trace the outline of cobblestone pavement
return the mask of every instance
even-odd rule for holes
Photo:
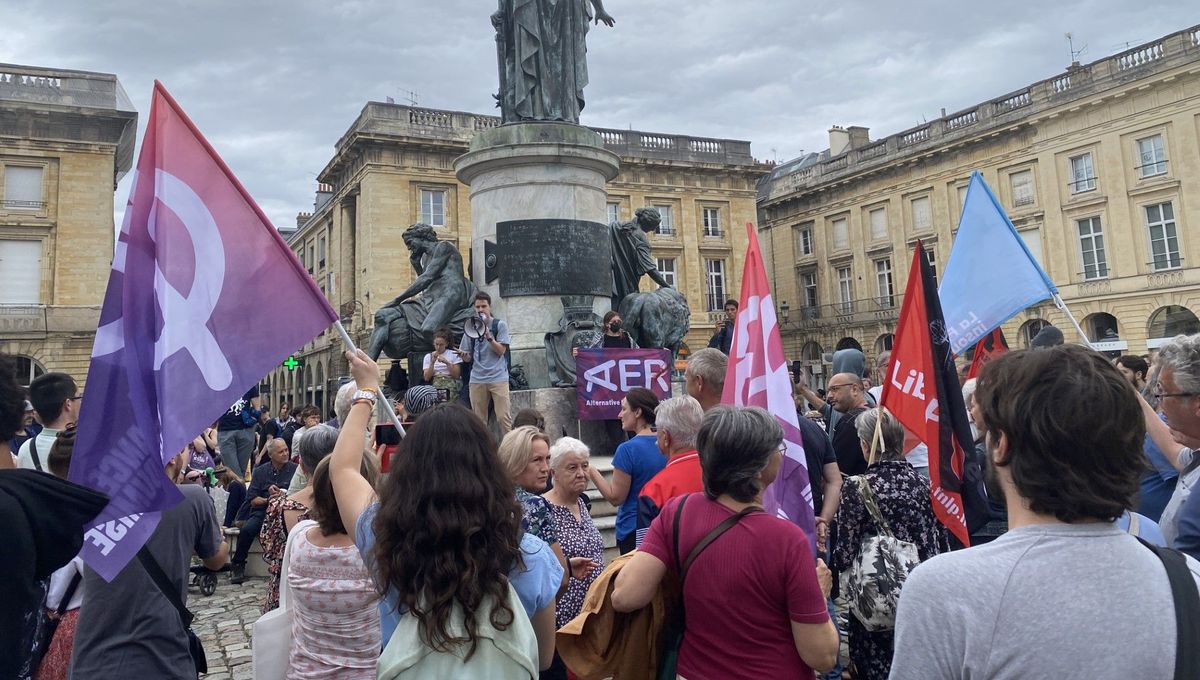
[[[260,615],[260,602],[266,591],[266,580],[262,578],[249,578],[240,586],[230,584],[227,574],[221,574],[215,594],[209,597],[202,596],[196,587],[190,588],[187,603],[189,608],[195,615],[193,629],[203,642],[210,673],[200,676],[206,680],[251,680],[253,676],[250,641],[252,625]]]

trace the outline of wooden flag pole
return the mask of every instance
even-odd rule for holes
[[[381,393],[380,398],[377,402],[376,408],[382,411],[396,428],[401,438],[405,436],[405,430],[389,400],[383,398]],[[356,353],[359,351],[353,340],[344,327],[341,320],[335,321],[335,326],[347,350]]]

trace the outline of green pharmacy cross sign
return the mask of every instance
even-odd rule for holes
[[[294,355],[290,355],[283,363],[282,365],[290,371],[293,371],[297,368],[303,365],[303,362],[296,359]]]

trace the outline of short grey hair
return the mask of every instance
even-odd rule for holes
[[[339,434],[337,429],[325,424],[319,424],[306,430],[296,446],[301,466],[306,474],[312,475],[320,461],[332,453]]]
[[[878,460],[902,460],[904,456],[905,429],[893,415],[885,409],[874,408],[866,411],[857,416],[855,423],[856,432],[860,440],[865,443],[869,450],[873,439],[876,426],[882,412],[881,438],[883,447],[878,456]]]
[[[1181,391],[1192,393],[1200,393],[1200,333],[1191,335],[1178,335],[1160,346],[1155,363],[1163,369],[1171,369],[1174,381]]]
[[[773,415],[761,408],[725,406],[715,406],[704,417],[697,439],[706,497],[714,500],[722,494],[727,494],[739,502],[752,502],[762,491],[757,477],[778,451],[783,439],[783,430]]]
[[[354,394],[358,389],[357,383],[352,379],[342,385],[338,390],[334,403],[334,410],[340,427],[346,421],[351,407],[351,401]],[[378,404],[376,408],[372,408],[370,418],[368,422],[368,427],[373,429],[377,420]],[[381,400],[385,401],[385,407],[390,407],[390,401],[381,395],[378,395]]]
[[[978,383],[978,378],[971,378],[963,383],[961,390],[965,405],[969,403],[975,394]]]
[[[728,359],[726,355],[716,348],[704,348],[694,353],[688,360],[685,374],[698,376],[702,378],[706,385],[710,385],[719,392],[723,387],[726,373]]]
[[[590,451],[588,446],[583,442],[575,438],[564,436],[556,441],[550,448],[550,468],[557,469],[561,465],[566,457],[570,454],[581,454],[586,460],[590,455]]]
[[[685,395],[667,399],[659,403],[655,411],[656,426],[658,430],[669,432],[674,443],[691,448],[695,446],[697,437],[704,415],[703,409],[698,401],[690,396]]]
[[[886,370],[887,365],[890,359],[891,350],[881,352],[876,358],[875,363],[875,367]]]

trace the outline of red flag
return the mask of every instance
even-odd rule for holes
[[[915,248],[902,310],[880,403],[888,408],[905,427],[928,446],[932,506],[936,515],[964,547],[969,544],[968,515],[973,529],[979,519],[986,520],[986,501],[982,495],[978,465],[968,464],[965,451],[974,447],[938,296],[922,246],[918,240]]]
[[[722,400],[724,404],[761,407],[774,415],[784,432],[785,455],[775,482],[765,491],[763,501],[766,510],[792,522],[804,530],[815,550],[815,530],[812,492],[792,390],[791,376],[785,359],[774,306],[759,245],[753,224],[747,222],[748,242],[739,310],[734,329]]]
[[[984,365],[1001,354],[1009,350],[1000,327],[996,327],[993,331],[978,342],[975,348],[971,364],[967,375],[968,379],[977,378]]]

